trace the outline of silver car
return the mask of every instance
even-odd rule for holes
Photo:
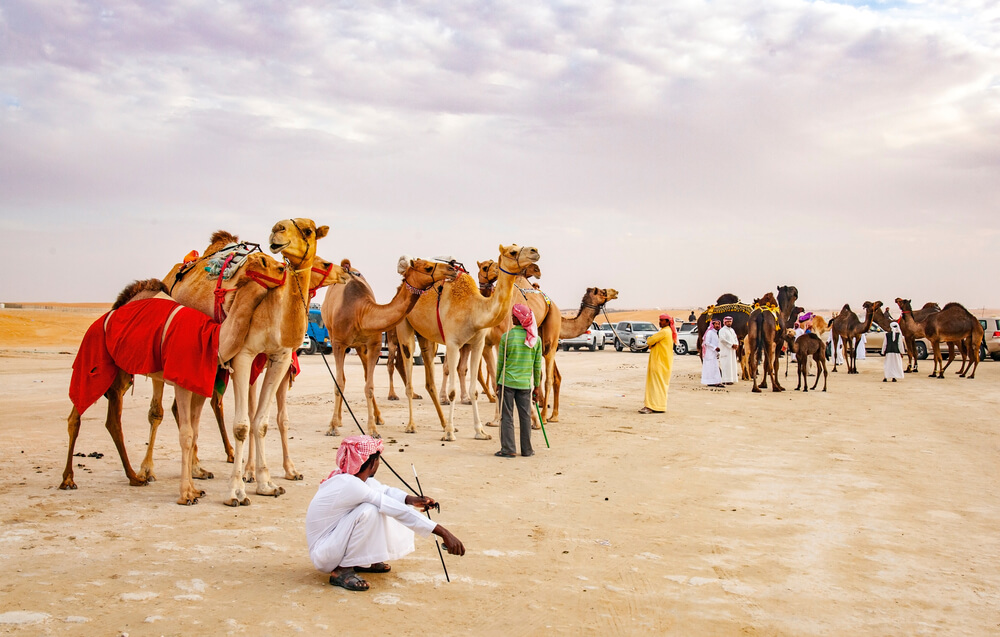
[[[615,342],[615,350],[620,351],[627,347],[632,351],[644,351],[648,349],[646,339],[650,336],[658,332],[660,329],[650,322],[632,321],[622,321],[617,324],[615,328],[617,335]]]

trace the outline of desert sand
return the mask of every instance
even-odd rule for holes
[[[459,441],[444,444],[429,398],[416,402],[419,433],[405,435],[406,403],[385,401],[388,384],[384,365],[377,369],[376,393],[384,413],[385,458],[413,487],[411,464],[418,469],[424,490],[442,503],[436,519],[464,541],[465,557],[445,556],[451,582],[447,583],[432,539],[417,538],[417,550],[383,575],[370,575],[371,591],[356,594],[330,585],[307,559],[303,515],[320,480],[332,470],[338,438],[324,436],[333,404],[333,385],[321,356],[303,357],[303,371],[290,394],[292,456],[304,481],[281,480],[280,444],[273,426],[266,446],[270,467],[288,493],[278,498],[252,496],[252,506],[233,509],[221,504],[229,471],[215,424],[207,409],[202,421],[199,456],[217,478],[197,483],[208,493],[195,507],[178,506],[179,448],[172,421],[165,421],[156,446],[157,482],[130,488],[104,424],[105,400],[86,411],[76,452],[104,457],[74,457],[77,491],[58,490],[66,455],[67,392],[75,350],[83,331],[103,309],[79,310],[0,310],[0,462],[4,521],[0,534],[0,633],[20,635],[188,635],[385,634],[980,635],[1000,633],[1000,503],[997,423],[1000,363],[984,361],[975,380],[926,378],[931,366],[897,384],[881,382],[882,358],[869,355],[858,375],[830,374],[829,391],[750,394],[746,382],[724,390],[701,388],[697,356],[676,357],[666,415],[640,415],[647,355],[612,350],[558,353],[564,379],[560,422],[546,426],[550,449],[536,431],[534,458],[495,459],[498,441],[474,441],[470,406],[455,407]],[[137,468],[145,448],[150,382],[140,376],[125,403],[124,419],[130,458]],[[350,358],[346,396],[356,413],[363,413],[362,367]],[[402,486],[383,465],[379,479]],[[481,397],[480,410],[488,419],[492,406]],[[783,383],[794,389],[794,369]]]

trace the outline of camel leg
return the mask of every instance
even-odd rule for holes
[[[486,330],[480,330],[471,342],[470,366],[474,369],[479,367],[481,363],[482,355],[485,344]],[[476,399],[478,392],[476,391],[471,404],[473,415],[473,423],[475,430],[475,438],[478,440],[488,440],[493,439],[491,435],[486,433],[481,422],[478,409],[478,403]]]
[[[255,479],[253,468],[256,462],[256,446],[253,436],[248,436],[247,440],[246,455],[243,470],[243,479],[245,484],[253,483]],[[251,422],[256,418],[258,399],[257,392],[260,385],[254,383],[250,385],[248,395],[248,415]]]
[[[152,394],[147,418],[150,426],[149,437],[145,454],[137,474],[139,478],[150,482],[155,481],[153,453],[157,431],[162,421],[164,415],[163,408],[163,393],[164,383],[161,379],[151,378],[152,384]]]
[[[903,373],[910,373],[917,372],[917,359],[915,345],[916,337],[904,335],[904,341],[906,349],[907,361],[907,366]],[[901,320],[899,324],[903,324]]]
[[[215,475],[211,472],[202,467],[198,458],[196,441],[192,446],[191,473],[191,477],[195,479],[213,479]],[[175,390],[175,398],[172,404],[171,411],[177,425],[179,428],[181,425],[181,416]],[[155,438],[155,431],[151,429],[150,449]],[[147,456],[150,455],[149,449],[147,449]]]
[[[780,384],[779,379],[780,364],[779,353],[781,350],[782,342],[773,337],[770,349],[772,357],[772,365],[771,369],[773,392],[782,392],[786,389]]]
[[[223,393],[213,392],[210,405],[216,420],[220,433],[227,457],[226,463],[233,463],[233,447],[229,438],[225,422],[223,406]]]
[[[145,486],[148,482],[136,474],[130,464],[124,442],[121,419],[124,394],[132,382],[132,376],[119,369],[116,377],[105,395],[108,400],[107,420],[105,425],[114,442],[119,454],[127,477],[131,486]]]
[[[541,412],[544,419],[546,416],[549,397],[553,395],[553,391],[555,370],[555,354],[558,349],[557,347],[552,347],[549,352],[544,353],[544,376],[543,383],[544,387],[543,396],[543,401],[541,407]],[[533,409],[532,414],[533,428],[541,428],[540,423],[536,423],[537,417]],[[546,422],[557,422],[558,417],[553,421],[550,413]]]
[[[465,405],[471,404],[469,389],[469,384],[475,390],[475,381],[469,376],[468,371],[470,368],[469,363],[469,359],[471,351],[468,351],[463,347],[459,360],[457,381],[459,386],[461,403]]]
[[[805,356],[801,356],[797,355],[797,385],[795,389],[797,391],[801,390],[804,376],[806,379],[805,384],[808,385],[805,369]]]
[[[483,392],[487,397],[489,402],[492,403],[496,401],[495,393],[490,385],[490,380],[493,376],[490,372],[491,361],[495,366],[495,356],[493,353],[493,348],[488,346],[484,350],[483,363],[478,371],[477,378]]]
[[[346,354],[346,347],[337,341],[332,344],[332,353],[334,358],[336,379],[337,387],[335,391],[334,402],[334,408],[326,435],[329,436],[340,436],[339,430],[342,426],[342,407],[344,399],[343,395],[346,379],[344,371],[344,366]]]
[[[249,417],[249,377],[251,364],[254,355],[245,351],[241,351],[232,359],[231,364],[233,368],[232,381],[234,394],[235,410],[233,429],[234,449],[234,464],[230,477],[229,490],[223,500],[224,504],[231,506],[249,505],[251,501],[246,494],[246,488],[243,479],[246,440],[250,432]]]
[[[398,344],[395,340],[387,336],[386,341],[388,354],[387,355],[386,367],[388,375],[389,387],[387,400],[398,402],[399,398],[394,389],[394,367],[397,367],[401,361],[399,357]]]
[[[288,428],[289,420],[287,410],[287,394],[291,386],[292,378],[292,370],[290,366],[284,378],[280,382],[276,395],[277,413],[277,423],[282,446],[284,479],[294,481],[303,480],[303,475],[297,471],[291,458],[288,440]]]
[[[445,433],[445,439],[454,440],[455,427],[452,420],[446,420],[437,393],[435,374],[435,362],[438,344],[422,337],[418,337],[422,356],[424,361],[425,387],[431,396],[441,426]],[[457,347],[453,359],[457,365]],[[448,363],[446,353],[446,364]]]
[[[409,414],[408,423],[404,431],[406,433],[416,433],[415,422],[413,416],[413,394],[412,371],[413,363],[412,358],[414,342],[414,332],[408,321],[404,320],[397,325],[397,337],[401,353],[403,357],[405,373],[402,377],[405,385],[405,393],[407,397]]]
[[[66,464],[63,474],[63,479],[58,488],[64,490],[69,489],[76,490],[77,486],[74,480],[73,461],[75,446],[79,433],[81,421],[81,415],[74,406],[67,420],[68,424],[69,445]]]
[[[205,401],[204,397],[175,386],[175,399],[177,404],[178,428],[179,441],[181,450],[181,466],[180,495],[176,503],[183,505],[192,505],[197,503],[199,498],[204,497],[205,492],[195,487],[192,477],[194,469],[194,454],[197,440],[200,416]]]
[[[451,377],[450,364],[447,351],[446,350],[444,362],[442,366],[443,371],[442,384],[439,395],[439,402],[442,406],[446,405],[450,405],[450,401],[447,395],[447,388]],[[426,357],[425,360],[425,366],[426,364]]]
[[[827,391],[827,369],[825,357],[825,353],[822,358],[816,358],[817,366],[817,379],[814,385],[813,390],[818,385],[819,373],[821,367],[823,372],[824,387],[822,391],[825,392]]]
[[[375,367],[377,363],[380,350],[366,345],[362,345],[355,348],[355,351],[362,365],[364,372],[365,388],[371,384],[373,388],[374,378],[373,376]],[[372,401],[372,414],[376,426],[384,426],[385,424],[376,400],[373,394]],[[368,358],[370,351],[375,353],[374,363],[369,367]],[[377,435],[373,437],[381,437]]]
[[[408,373],[405,366],[405,360],[401,353],[398,350],[398,342],[397,345],[397,352],[395,358],[395,368],[398,372],[404,384],[404,390]],[[412,398],[415,400],[422,400],[422,395],[415,393],[414,392]],[[392,374],[390,370],[390,384],[391,386]],[[390,395],[389,400],[394,400]]]
[[[377,425],[385,423],[381,421],[374,394],[374,372],[378,357],[378,350],[374,348],[368,348],[362,360],[364,366],[366,383],[364,391],[366,398],[368,413],[368,417],[367,426],[369,435],[376,438],[381,438],[379,431],[378,433]]]
[[[269,360],[260,390],[259,401],[250,425],[250,435],[253,436],[256,449],[255,476],[257,484],[256,491],[257,495],[279,496],[285,493],[285,489],[277,485],[272,481],[266,461],[265,439],[268,428],[268,419],[270,406],[275,397],[280,383],[284,378],[291,362],[291,351],[287,350]]]

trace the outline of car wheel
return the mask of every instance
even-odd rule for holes
[[[1000,351],[996,352],[995,352],[990,355],[993,361],[1000,361]]]
[[[602,343],[599,347],[598,345],[598,349],[602,351],[605,349],[605,344]]]
[[[681,355],[686,355],[688,352],[688,346],[686,342],[680,340],[675,347],[675,353]]]
[[[616,339],[615,342],[614,346],[616,351],[620,352],[623,350],[623,346],[620,340]]]
[[[306,354],[313,355],[317,353],[318,349],[318,345],[315,340],[314,341],[310,336],[309,341],[309,347],[305,351]]]
[[[593,352],[597,350],[596,340],[595,340],[590,343],[589,347],[589,351]]]
[[[986,345],[981,345],[979,359],[980,361],[985,360],[988,354],[988,352],[985,346]]]
[[[633,338],[629,343],[629,347],[630,351],[634,352],[638,351],[635,346],[635,341]]]
[[[916,356],[918,360],[925,360],[928,356],[928,351],[926,346],[922,341],[917,341],[915,345]]]

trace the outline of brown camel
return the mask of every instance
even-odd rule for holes
[[[908,363],[904,373],[918,372],[918,359],[916,353],[916,339],[925,338],[924,323],[928,316],[940,311],[941,307],[936,303],[928,302],[919,310],[902,310],[903,304],[908,308],[912,307],[911,300],[896,297],[895,302],[901,310],[899,325],[904,338]],[[949,342],[949,363],[954,357],[954,345]],[[912,320],[905,320],[908,314]]]
[[[796,355],[797,369],[797,385],[795,390],[800,390],[804,393],[809,392],[807,370],[808,359],[812,358],[816,363],[817,371],[816,380],[812,389],[815,390],[819,381],[819,370],[822,369],[824,385],[823,392],[827,392],[826,344],[820,336],[813,332],[805,333],[795,339],[793,330],[786,329],[786,340],[789,344],[789,350]]]
[[[338,390],[335,395],[335,404],[327,435],[337,436],[342,423],[342,393],[345,386],[344,361],[347,348],[355,348],[364,366],[365,380],[365,393],[368,411],[367,433],[375,438],[380,436],[376,425],[383,424],[374,396],[374,371],[380,353],[382,333],[395,327],[412,308],[426,291],[438,282],[454,280],[458,272],[451,264],[406,258],[401,260],[399,268],[404,278],[392,300],[384,305],[377,304],[373,292],[363,276],[352,274],[348,283],[334,286],[327,292],[321,310],[324,323],[329,329],[335,363]],[[350,271],[350,263],[346,259],[341,265]]]
[[[248,276],[235,283],[228,313],[219,327],[217,349],[213,358],[217,364],[226,362],[242,348],[255,309],[263,300],[276,279],[284,276],[284,266],[260,253],[249,258],[245,271],[263,275],[259,286]],[[143,341],[125,341],[134,349],[158,347],[163,353],[158,359],[160,369],[168,357],[177,355],[177,347],[190,352],[189,344],[170,345],[180,336],[170,330],[176,317],[185,310],[165,294],[166,287],[157,279],[133,283],[123,291],[109,313],[102,317],[88,333],[81,348],[82,353],[88,341],[101,345],[105,340],[104,328],[111,322],[114,313],[128,303],[157,298],[170,301],[174,308],[152,337],[157,345]],[[205,493],[195,488],[192,481],[193,459],[196,447],[201,410],[210,388],[202,396],[187,387],[185,381],[170,382],[175,386],[175,395],[178,405],[179,440],[182,451],[181,479],[179,504],[195,504]],[[132,383],[132,374],[119,366],[112,353],[108,362],[115,370],[113,379],[103,393],[109,399],[106,426],[118,450],[125,472],[132,486],[146,485],[147,480],[135,474],[129,462],[122,434],[122,396]],[[79,433],[81,409],[75,405],[68,419],[70,444],[60,489],[75,489],[72,463],[75,443]],[[163,379],[163,371],[154,371],[147,374]],[[192,370],[185,368],[186,375],[190,376]],[[177,325],[192,325],[186,321]]]
[[[976,318],[961,304],[952,302],[945,305],[940,312],[933,313],[926,317],[923,326],[925,337],[931,344],[934,356],[934,368],[930,377],[944,378],[944,367],[940,349],[940,343],[955,343],[967,351],[970,363],[962,365],[958,376],[973,379],[979,360],[979,353],[984,334],[982,326]],[[909,301],[899,299],[898,302],[904,323],[909,323],[912,329],[917,329]]]
[[[763,389],[767,389],[767,376],[771,376],[773,392],[785,391],[777,379],[779,353],[784,341],[781,334],[793,323],[792,318],[798,309],[795,304],[798,297],[797,286],[778,286],[777,300],[770,291],[761,299],[756,299],[748,323],[748,332],[743,344],[748,345],[747,358],[753,383],[752,392],[758,393]],[[757,367],[760,359],[763,353],[764,372],[762,383],[758,384],[756,378]]]
[[[487,329],[501,322],[510,312],[513,300],[515,278],[530,264],[539,260],[537,248],[514,245],[499,247],[499,275],[494,293],[489,297],[483,297],[475,280],[465,272],[452,282],[446,282],[433,288],[433,292],[423,295],[408,315],[397,327],[400,346],[405,358],[409,419],[405,432],[413,434],[416,430],[412,405],[412,372],[414,336],[418,336],[425,367],[425,386],[430,393],[447,441],[455,440],[454,431],[455,387],[461,347],[467,343],[472,345],[470,369],[478,369],[481,361]],[[436,391],[434,375],[434,360],[439,342],[447,345],[446,357],[451,377],[451,386],[448,397],[451,401],[449,417],[445,420]],[[473,395],[472,405],[475,439],[491,439],[484,430],[479,415],[477,403]]]
[[[615,288],[603,288],[591,287],[585,291],[576,315],[572,317],[562,317],[554,303],[549,315],[550,319],[560,318],[555,324],[544,324],[540,327],[542,332],[558,330],[558,339],[574,338],[589,329],[597,316],[609,301],[617,299],[619,294]],[[546,416],[550,401],[547,393],[542,412],[544,422],[559,422],[559,404],[562,376],[555,361],[552,370],[553,380],[551,386],[551,412]]]
[[[855,313],[851,310],[849,305],[845,304],[838,316],[831,321],[830,328],[832,335],[831,342],[834,353],[833,357],[834,363],[833,372],[837,372],[837,361],[836,350],[839,341],[843,341],[845,361],[848,368],[848,374],[858,374],[856,363],[857,348],[861,335],[869,331],[874,316],[874,312],[882,306],[881,301],[865,301],[863,305],[865,312],[865,321],[860,321]]]

